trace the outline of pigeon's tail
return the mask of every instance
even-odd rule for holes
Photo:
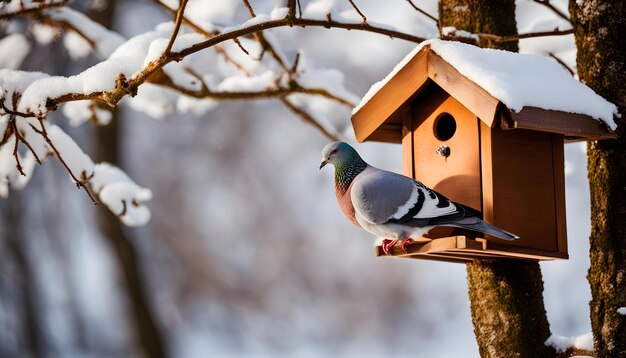
[[[462,219],[450,222],[439,224],[442,226],[447,226],[470,230],[484,233],[501,239],[510,241],[519,239],[519,236],[506,231],[488,223],[481,220],[475,217],[467,217]]]

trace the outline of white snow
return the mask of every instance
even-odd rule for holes
[[[202,88],[202,84],[201,80],[194,76],[185,69],[181,63],[172,62],[163,67],[163,70],[167,76],[171,79],[174,84],[182,88],[192,91],[200,91]]]
[[[577,81],[557,63],[544,56],[532,54],[521,54],[491,49],[483,49],[464,43],[438,40],[428,40],[419,45],[401,61],[387,77],[373,86],[366,94],[359,105],[353,111],[353,115],[364,105],[407,63],[426,45],[453,66],[463,75],[484,89],[512,110],[518,112],[524,107],[529,106],[574,113],[584,114],[603,121],[613,130],[617,127],[613,118],[618,115],[617,107],[600,96],[588,87]]]
[[[441,31],[443,36],[454,36],[464,38],[466,38],[478,41],[480,37],[476,34],[471,33],[465,30],[458,30],[456,27],[452,26],[445,26],[447,27],[443,27]]]
[[[177,98],[176,107],[177,111],[182,114],[189,114],[197,117],[205,114],[217,107],[218,102],[212,99],[199,99],[183,95],[182,95]]]
[[[8,124],[9,117],[8,115],[0,114],[0,137],[3,137]]]
[[[335,5],[335,0],[318,0],[309,2],[303,11],[303,17],[308,19],[323,20],[327,20],[327,15],[332,13],[333,8]]]
[[[126,41],[121,35],[107,29],[103,26],[95,22],[85,15],[68,7],[53,9],[46,11],[46,15],[55,20],[69,23],[81,33],[87,35],[95,44],[95,50],[101,58],[106,58],[110,56],[116,48],[117,48]],[[81,37],[74,32],[68,31],[66,35],[71,33]]]
[[[56,28],[45,24],[40,23],[36,23],[31,26],[30,32],[38,43],[43,44],[48,44],[52,42],[58,36],[59,32]]]
[[[16,69],[20,66],[23,60],[30,51],[30,45],[25,36],[19,33],[14,33],[6,36],[0,40],[0,54],[11,54],[7,56],[0,56],[0,68]]]
[[[626,316],[626,307],[621,307],[617,309],[617,312],[618,314]]]
[[[554,347],[558,353],[564,352],[568,349],[573,347],[573,348],[591,351],[594,349],[593,342],[593,337],[591,332],[578,336],[568,337],[554,334],[544,343],[548,346]]]
[[[98,125],[107,125],[112,120],[112,114],[111,112],[101,108],[94,101],[86,100],[82,100],[66,103],[63,107],[63,112],[69,120],[70,125],[74,126],[78,126],[88,120],[92,120]]]
[[[174,98],[176,94],[169,90],[152,84],[146,83],[139,87],[137,95],[132,98],[127,98],[126,100],[130,107],[137,111],[142,112],[146,114],[154,119],[161,120],[165,118],[167,114],[171,113],[174,108]]]
[[[72,174],[81,182],[91,177],[94,169],[94,163],[81,149],[76,142],[59,127],[55,125],[51,125],[47,129],[48,136],[52,142],[62,158],[69,168]]]
[[[247,76],[239,74],[226,78],[218,85],[217,90],[225,92],[253,92],[262,91],[267,89],[276,87],[275,83],[276,79],[276,75],[272,71],[268,70],[257,76]]]
[[[4,198],[8,197],[9,189],[19,190],[23,188],[28,182],[32,175],[36,162],[33,153],[28,152],[24,155],[18,152],[18,156],[24,172],[25,176],[20,174],[16,166],[17,164],[13,152],[15,142],[15,138],[13,135],[4,145],[0,147],[0,197]],[[2,122],[2,116],[0,116],[0,127]]]
[[[376,95],[405,65],[423,48],[431,42],[429,41],[424,41],[417,46],[399,62],[387,76],[381,80],[373,84],[370,88],[365,94],[362,98],[359,104],[352,110],[352,114],[356,113]]]
[[[87,40],[75,32],[69,31],[64,34],[63,41],[64,45],[73,59],[79,59],[87,56],[91,51],[91,46]]]
[[[345,77],[343,73],[337,69],[317,67],[302,50],[300,53],[300,59],[298,67],[298,75],[297,79],[300,84],[306,88],[319,88],[327,90],[330,93],[343,98],[353,103],[357,103],[359,98],[345,87]]]
[[[4,103],[6,107],[14,109],[11,100],[13,92],[23,93],[26,88],[33,82],[39,79],[48,77],[47,74],[40,72],[35,72],[6,69],[0,69],[0,98],[4,98]]]
[[[94,168],[94,175],[90,182],[90,185],[99,198],[114,214],[118,215],[121,221],[128,226],[138,226],[145,225],[149,220],[151,216],[150,210],[142,203],[152,199],[152,192],[148,189],[140,187],[133,181],[119,168],[107,163],[99,163]]]
[[[133,37],[117,48],[108,59],[97,64],[76,75],[68,77],[59,76],[43,78],[34,81],[28,76],[12,73],[13,77],[24,77],[20,79],[11,79],[12,82],[29,83],[27,88],[20,87],[22,95],[18,108],[21,112],[30,112],[43,115],[47,110],[45,105],[48,98],[55,98],[68,93],[88,94],[113,90],[116,84],[116,80],[121,73],[128,79],[140,72],[144,66],[161,55],[166,46],[174,23],[169,22],[158,26],[156,30]],[[172,47],[172,51],[178,51],[204,39],[204,36],[196,34],[182,34]],[[190,80],[188,76],[182,78],[182,71],[175,71],[174,66],[183,66],[179,63],[172,63],[168,70],[170,74],[175,74],[173,80],[177,83],[181,83],[188,88],[197,88],[198,84]],[[2,84],[4,75],[10,75],[0,71],[0,87],[8,92],[14,92]]]
[[[272,10],[270,14],[270,19],[273,20],[277,20],[285,18],[288,14],[289,10],[287,7],[277,7]]]

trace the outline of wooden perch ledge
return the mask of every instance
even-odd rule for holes
[[[449,262],[466,263],[476,260],[505,259],[540,260],[568,259],[568,255],[540,250],[524,248],[522,247],[517,248],[507,245],[506,251],[502,250],[502,245],[482,238],[471,238],[464,236],[452,236],[450,237],[437,238],[426,242],[422,241],[407,245],[407,250],[406,254],[399,246],[394,246],[391,250],[391,255],[386,255],[381,246],[375,246],[375,252],[376,256],[384,256],[406,258],[414,258]],[[437,228],[433,230],[444,229],[448,228]]]

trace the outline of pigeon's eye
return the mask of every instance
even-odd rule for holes
[[[335,150],[331,151],[331,155],[337,153],[337,152],[336,148]]]

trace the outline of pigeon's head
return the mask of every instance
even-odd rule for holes
[[[358,154],[355,149],[348,144],[344,142],[333,142],[326,145],[322,151],[322,155],[323,159],[320,165],[320,169],[324,167],[327,164],[339,165],[343,165],[348,164],[360,158]]]

